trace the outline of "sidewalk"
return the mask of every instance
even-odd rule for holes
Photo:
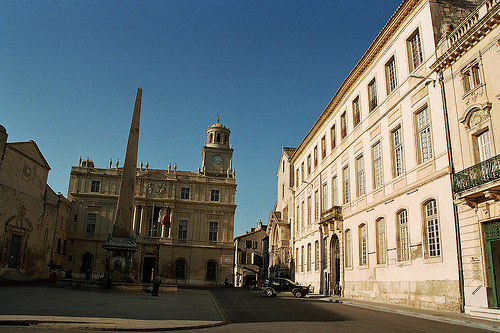
[[[123,331],[166,330],[209,327],[221,325],[226,323],[221,311],[209,291],[194,289],[181,289],[176,293],[161,293],[159,297],[154,297],[147,293],[133,293],[97,291],[87,291],[58,288],[51,286],[2,286],[0,290],[2,302],[0,302],[0,325],[21,326],[36,325],[40,327]]]
[[[324,301],[340,303],[353,306],[368,308],[376,310],[389,312],[431,320],[445,322],[465,326],[500,332],[500,322],[498,321],[484,319],[473,317],[463,313],[447,311],[423,309],[401,305],[390,304],[345,298],[334,296],[326,297],[322,295],[312,294],[309,297],[318,299]]]

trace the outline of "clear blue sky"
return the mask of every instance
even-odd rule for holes
[[[238,185],[236,199],[235,236],[241,235],[262,220],[265,224],[276,200],[276,174],[282,146],[297,147],[335,93],[339,86],[399,5],[401,0],[375,1],[371,0],[347,1],[324,0],[304,1],[183,0],[175,1],[89,1],[18,0],[0,2],[0,122],[9,134],[8,142],[35,140],[51,167],[48,182],[55,192],[67,194],[71,166],[77,165],[79,157],[90,157],[97,167],[106,168],[110,159],[123,161],[136,91],[141,85],[143,92],[138,160],[149,161],[150,168],[166,169],[169,163],[177,163],[179,170],[196,171],[201,162],[201,150],[206,138],[205,130],[220,116],[220,122],[232,130],[230,140],[234,150],[233,164]]]

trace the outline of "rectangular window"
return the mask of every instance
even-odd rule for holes
[[[394,56],[390,58],[390,60],[386,63],[385,67],[386,71],[387,89],[388,94],[395,90],[397,87],[397,82],[396,65]]]
[[[337,180],[337,176],[335,175],[332,179],[332,197],[333,203],[332,201],[333,206],[339,206],[338,193],[338,187]]]
[[[317,146],[315,146],[313,151],[314,161],[314,166],[315,168],[318,164],[318,150]]]
[[[341,116],[341,140],[343,140],[347,135],[347,125],[346,112],[344,112]]]
[[[349,202],[349,170],[348,166],[345,166],[343,169],[343,188],[344,200],[344,204],[350,203]]]
[[[300,205],[301,204],[297,205],[296,210],[296,218],[295,231],[297,232],[299,229],[300,220],[301,216],[300,211]]]
[[[297,168],[296,173],[296,178],[297,186],[300,182],[299,173],[299,168]]]
[[[182,187],[181,190],[181,199],[189,199],[190,197],[190,188],[188,188]]]
[[[492,157],[491,148],[490,138],[489,131],[487,130],[482,133],[476,136],[476,140],[478,152],[479,161],[477,162],[482,162],[491,158]]]
[[[217,241],[218,237],[218,222],[210,222],[209,227],[209,241]]]
[[[91,188],[90,192],[95,193],[99,193],[100,187],[100,181],[92,181],[91,184]]]
[[[374,188],[378,188],[383,185],[383,173],[382,162],[381,149],[381,145],[380,141],[373,146],[372,146],[373,168],[373,174]]]
[[[315,270],[318,271],[319,269],[319,263],[320,265],[319,258],[319,242],[317,241],[315,241]]]
[[[331,150],[333,150],[336,146],[336,131],[335,124],[331,127],[330,131],[331,143]]]
[[[296,248],[296,259],[295,257],[296,263],[296,272],[299,272],[299,265],[300,261],[299,252],[299,248]]]
[[[311,224],[312,216],[312,199],[310,195],[307,199],[307,225],[309,225]]]
[[[477,62],[473,62],[473,63],[465,68],[462,72],[462,77],[464,89],[464,93],[466,93],[470,91],[481,84],[481,80],[479,64]]]
[[[97,214],[95,213],[88,213],[87,218],[86,233],[93,234],[94,234],[95,230],[96,220]]]
[[[306,208],[305,203],[306,202],[302,201],[301,210],[301,219],[302,225],[301,223],[301,228],[303,228],[305,227],[307,222],[306,219],[305,215],[306,213]]]
[[[62,245],[62,239],[60,238],[58,238],[57,243],[56,249],[56,253],[59,254],[61,253]]]
[[[383,218],[379,218],[376,223],[377,231],[377,263],[380,264],[385,264],[386,262],[386,234],[385,219]]]
[[[378,105],[377,96],[376,82],[375,78],[373,78],[368,85],[368,90],[369,106],[369,110],[370,112],[374,110],[377,106]]]
[[[428,256],[432,257],[436,257],[441,255],[440,241],[440,233],[438,219],[436,200],[431,200],[425,205],[427,240],[427,250]]]
[[[397,177],[403,174],[404,172],[404,158],[403,153],[402,132],[401,127],[398,127],[397,129],[392,132],[393,150],[393,158],[394,172],[394,176]]]
[[[324,212],[327,210],[328,204],[328,187],[326,181],[322,186],[322,203],[321,207],[323,212]]]
[[[360,101],[359,96],[355,98],[352,103],[353,117],[353,127],[355,127],[359,124],[361,119],[360,108]]]
[[[304,175],[304,162],[302,162],[301,167],[301,179],[303,182],[305,178]]]
[[[409,54],[410,72],[414,70],[423,63],[423,55],[420,37],[418,29],[417,29],[413,35],[407,40]]]
[[[308,176],[311,172],[311,155],[310,153],[307,157],[307,161],[306,159],[307,165],[307,174]]]
[[[367,239],[366,224],[364,224],[359,227],[359,254],[360,266],[366,266],[367,264]]]
[[[403,210],[398,214],[399,234],[399,261],[409,261],[409,239],[408,220],[407,211]]]
[[[420,155],[420,161],[424,162],[432,158],[433,154],[432,153],[432,144],[430,124],[428,111],[427,107],[420,111],[417,115],[418,137],[419,141]]]
[[[188,221],[186,220],[179,220],[178,238],[178,239],[185,240],[187,239],[187,235]]]
[[[324,135],[321,139],[321,157],[323,160],[326,156],[326,138]]]
[[[363,154],[356,159],[357,183],[357,197],[361,196],[365,194],[365,187],[366,189],[365,182],[364,165]]]
[[[319,218],[319,193],[317,189],[314,194],[315,206],[315,212],[314,217],[315,215],[315,220],[316,222]]]
[[[219,194],[220,194],[219,190],[211,190],[211,201],[219,201]]]
[[[251,240],[247,240],[246,243],[246,248],[248,249],[252,248],[252,241]]]

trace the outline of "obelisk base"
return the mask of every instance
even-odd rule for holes
[[[109,234],[106,242],[102,247],[107,250],[106,267],[104,279],[108,279],[110,276],[112,283],[133,283],[137,282],[137,273],[133,268],[133,257],[135,252],[137,252],[137,246],[135,242],[135,238],[132,236],[128,238],[114,238]]]

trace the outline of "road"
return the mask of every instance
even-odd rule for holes
[[[318,296],[296,299],[290,294],[282,294],[275,297],[267,297],[259,291],[233,288],[214,288],[209,291],[198,289],[181,289],[175,294],[164,294],[157,298],[142,294],[90,292],[42,287],[17,287],[13,288],[0,288],[0,314],[49,314],[53,315],[110,318],[125,318],[149,320],[213,320],[219,318],[221,312],[228,324],[204,329],[190,329],[199,333],[238,332],[252,333],[257,332],[356,332],[454,332],[488,332],[488,330],[470,326],[460,326],[454,316],[442,315],[440,320],[430,320],[437,315],[423,315],[419,317],[400,314],[405,312],[383,311],[346,302],[342,303],[329,302]],[[51,329],[39,327],[11,326],[2,325],[0,329],[0,333],[45,333],[52,332],[70,333],[83,332],[78,329]]]
[[[420,332],[486,332],[486,330],[443,322],[414,317],[339,303],[327,302],[317,297],[296,299],[290,294],[282,294],[275,297],[267,297],[259,291],[250,291],[243,289],[213,289],[212,293],[221,307],[229,323],[228,325],[206,329],[202,332],[243,332],[247,333],[256,332],[337,332]]]

